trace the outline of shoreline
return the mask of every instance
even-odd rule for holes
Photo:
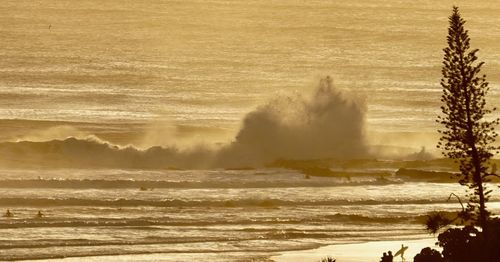
[[[422,238],[424,239],[402,240],[390,240],[372,241],[344,244],[335,244],[323,246],[317,248],[285,251],[277,251],[268,253],[262,252],[240,252],[236,251],[224,252],[176,253],[125,254],[121,255],[85,256],[45,259],[38,259],[20,260],[37,262],[44,261],[100,261],[104,258],[108,261],[190,261],[199,259],[224,262],[235,261],[247,261],[247,259],[253,259],[250,261],[273,262],[318,262],[323,258],[329,256],[338,260],[336,262],[357,262],[361,261],[378,262],[383,253],[391,250],[394,254],[403,244],[409,248],[405,253],[405,259],[411,261],[416,254],[420,252],[422,248],[429,247],[440,250],[435,244],[437,238]],[[401,257],[396,257],[394,261],[401,261]]]
[[[371,241],[349,244],[337,244],[324,246],[314,249],[298,251],[289,251],[283,252],[279,255],[273,256],[270,259],[275,262],[318,262],[323,258],[329,256],[335,259],[339,262],[356,262],[363,261],[378,262],[384,252],[390,251],[394,254],[399,250],[402,244],[409,247],[405,254],[405,259],[410,260],[424,248],[429,247],[440,250],[439,246],[435,246],[436,238],[423,238],[425,239],[403,240],[393,240]],[[400,261],[400,257],[394,259],[394,261]]]

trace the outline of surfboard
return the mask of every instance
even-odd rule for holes
[[[408,248],[408,246],[402,246],[402,248],[396,252],[393,256],[395,257],[404,253]]]

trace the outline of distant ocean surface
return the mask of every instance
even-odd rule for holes
[[[280,154],[307,148],[309,138],[325,148],[342,154],[354,144],[362,147],[364,156],[374,157],[360,138],[367,133],[369,145],[393,145],[411,148],[404,153],[412,154],[423,145],[434,149],[441,90],[439,85],[442,51],[446,44],[447,19],[453,4],[459,4],[471,37],[492,87],[488,101],[489,105],[500,106],[500,4],[496,1],[310,0],[270,0],[228,1],[224,0],[142,1],[106,0],[2,0],[0,11],[0,215],[10,210],[15,217],[0,217],[0,260],[34,259],[109,255],[162,253],[176,261],[208,260],[213,261],[264,261],[282,251],[310,249],[324,245],[364,241],[417,239],[429,237],[421,225],[428,211],[456,211],[461,208],[454,200],[446,201],[450,193],[465,194],[457,183],[430,183],[374,176],[369,168],[355,171],[368,174],[353,178],[315,177],[308,178],[296,171],[274,168],[252,169],[245,165],[233,165],[240,169],[174,170],[162,155],[176,156],[187,161],[184,166],[205,166],[186,160],[203,158],[205,147],[225,145],[235,138],[245,116],[275,98],[296,94],[311,95],[321,78],[330,75],[336,88],[363,102],[353,130],[354,138],[346,141],[336,131],[352,118],[336,123],[316,121],[316,128],[308,129],[307,123],[283,140],[270,136],[265,141],[282,143],[259,143],[262,133],[247,132],[235,149],[256,147],[257,154],[277,149]],[[497,189],[487,207],[495,214],[500,214],[500,196]],[[423,150],[413,159],[428,159],[427,151]],[[312,103],[304,109],[329,109]],[[230,155],[235,150],[223,155],[238,160],[244,155]],[[337,140],[324,139],[320,129]],[[39,210],[45,215],[41,218],[34,217]],[[338,141],[344,147],[329,146]],[[393,174],[397,168],[382,170]],[[395,150],[392,155],[404,155]]]
[[[314,248],[322,245],[380,240],[405,240],[429,237],[422,223],[427,212],[439,210],[453,212],[461,209],[456,201],[446,201],[450,192],[460,193],[464,191],[457,183],[425,183],[389,179],[381,182],[369,175],[357,177],[349,181],[344,178],[314,177],[304,180],[304,175],[293,171],[281,169],[186,171],[62,170],[49,171],[1,171],[0,188],[0,207],[4,213],[8,207],[15,216],[11,218],[0,217],[0,252],[2,260],[98,256],[103,255],[163,253],[163,258],[170,258],[174,261],[189,261],[208,258],[212,261],[263,261],[282,251]],[[500,195],[494,192],[489,205],[490,211],[497,214],[500,210]],[[40,210],[46,217],[35,218]]]
[[[460,6],[472,39],[472,47],[481,49],[479,56],[492,87],[489,101],[491,105],[500,105],[500,28],[500,6],[497,1],[403,1],[399,0],[369,1],[266,1],[262,0],[240,1],[209,0],[163,1],[157,0],[137,1],[99,0],[73,1],[52,1],[2,0],[0,24],[0,119],[69,121],[80,128],[91,130],[114,142],[127,144],[132,137],[122,138],[131,129],[127,124],[162,119],[174,125],[189,126],[180,131],[188,136],[225,134],[231,137],[244,115],[273,96],[295,92],[308,93],[322,76],[331,75],[336,86],[365,98],[368,106],[367,127],[368,132],[436,132],[435,119],[439,109],[441,59],[446,37],[447,18],[454,3]],[[2,132],[2,139],[16,138],[42,124],[10,123],[1,123],[3,130],[17,129],[15,134]]]

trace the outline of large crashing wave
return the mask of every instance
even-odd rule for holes
[[[19,142],[5,142],[0,145],[1,163],[8,167],[64,167],[87,168],[91,167],[136,168],[167,168],[171,167],[186,168],[260,166],[279,159],[357,158],[368,156],[364,133],[365,111],[364,102],[347,97],[333,87],[330,77],[321,80],[313,96],[308,98],[299,95],[291,97],[280,97],[260,107],[246,115],[241,128],[233,141],[216,149],[199,146],[188,149],[180,149],[176,147],[164,147],[156,146],[142,151],[132,146],[121,147],[93,138],[82,139],[70,138],[63,140],[54,140],[42,142],[25,141]]]
[[[314,95],[309,99],[299,96],[278,98],[250,113],[243,119],[243,126],[232,143],[221,149],[218,153],[217,160],[219,164],[225,164],[253,165],[270,162],[278,158],[287,159],[353,158],[366,157],[367,151],[364,134],[365,110],[364,103],[346,97],[341,93],[333,88],[331,78],[327,77],[321,81]]]
[[[77,139],[72,137],[64,140],[55,140],[43,142],[32,142],[28,141],[16,142],[5,142],[0,145],[0,151],[1,155],[0,162],[3,167],[18,168],[44,167],[49,168],[110,168],[159,169],[175,167],[202,167],[209,164],[201,161],[207,161],[212,158],[213,152],[199,148],[191,151],[181,151],[176,148],[152,147],[146,150],[141,150],[131,146],[127,147],[120,147],[98,140],[90,138],[86,139]]]

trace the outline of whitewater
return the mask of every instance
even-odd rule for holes
[[[72,169],[42,170],[1,170],[0,191],[0,205],[3,210],[9,209],[15,217],[0,217],[0,251],[2,260],[40,259],[135,254],[154,254],[173,261],[184,261],[208,258],[212,261],[234,261],[243,260],[268,261],[273,256],[285,251],[310,249],[326,245],[367,241],[420,239],[429,237],[424,228],[425,214],[436,210],[454,212],[461,210],[457,201],[447,201],[450,192],[463,195],[463,188],[455,183],[429,183],[396,176],[393,170],[365,169],[366,174],[351,178],[314,176],[307,179],[302,172],[279,168],[242,170],[118,170],[108,169],[94,170]],[[500,212],[500,194],[492,194],[489,207],[494,214]],[[377,177],[380,171],[393,173],[382,180]],[[38,211],[42,211],[43,218],[35,217]]]

